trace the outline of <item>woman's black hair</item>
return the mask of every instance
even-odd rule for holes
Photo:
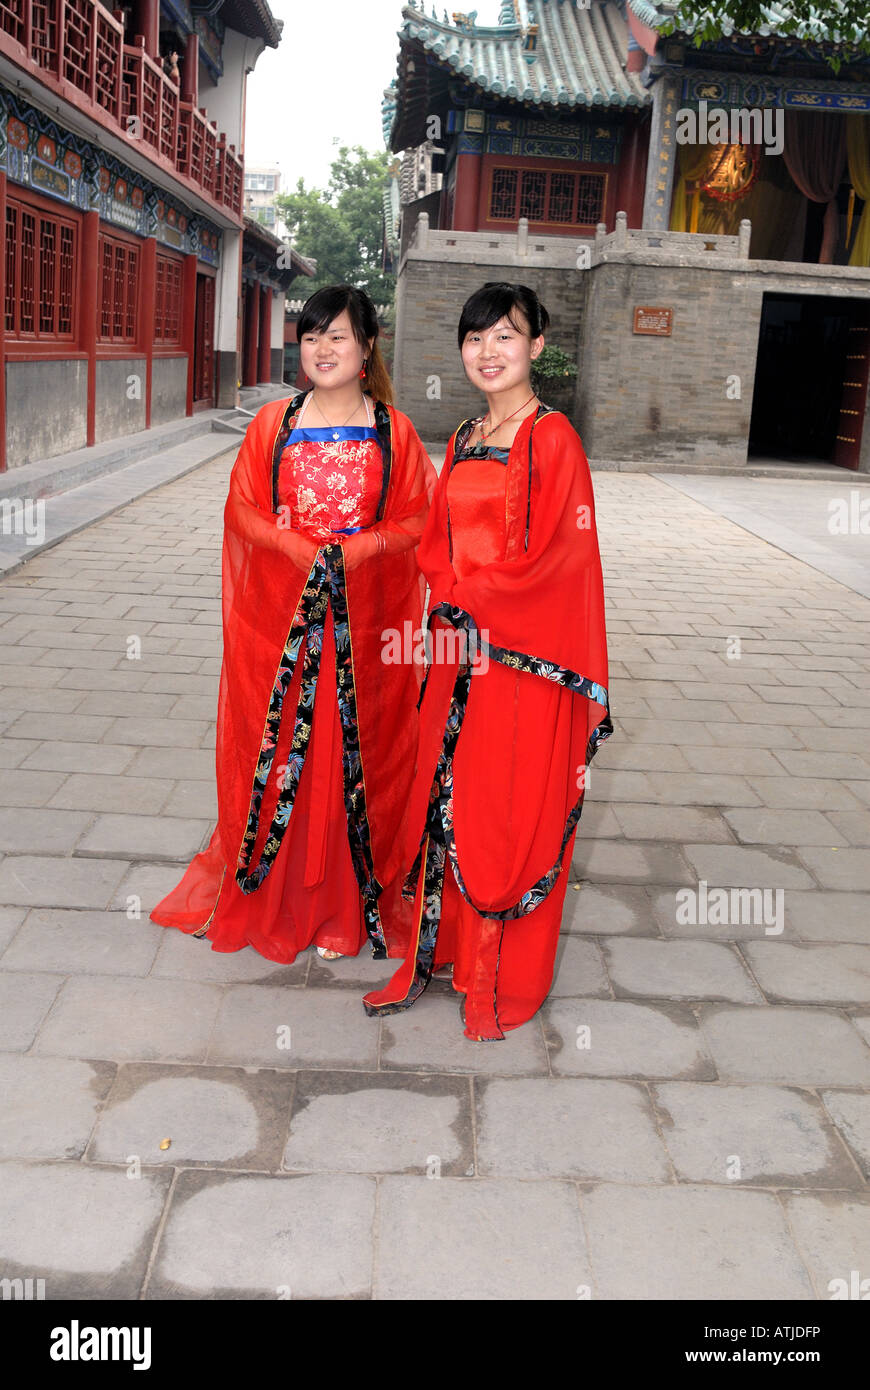
[[[324,287],[312,294],[303,307],[296,326],[298,342],[307,334],[324,332],[337,316],[346,310],[349,316],[354,336],[366,353],[364,389],[376,399],[391,405],[393,399],[392,384],[385,364],[381,356],[377,341],[380,330],[375,304],[364,290],[345,284]],[[369,351],[369,339],[373,345]]]
[[[514,315],[518,309],[527,320],[529,335],[533,339],[545,334],[549,326],[549,314],[539,299],[535,291],[524,285],[504,282],[488,282],[468,298],[463,307],[458,329],[458,344],[461,349],[468,333],[481,331],[489,328],[505,316],[518,332],[525,331]]]
[[[344,311],[348,311],[355,336],[362,346],[367,347],[369,338],[377,338],[379,331],[376,309],[370,298],[364,291],[348,285],[334,285],[325,287],[313,293],[303,306],[297,325],[297,338],[306,334],[323,332],[335,318]]]

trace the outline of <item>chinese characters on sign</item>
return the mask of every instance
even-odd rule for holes
[[[673,309],[668,307],[635,306],[634,312],[633,333],[660,336],[671,336],[673,321]]]

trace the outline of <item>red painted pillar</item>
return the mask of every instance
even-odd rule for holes
[[[260,286],[259,325],[258,382],[269,382],[271,377],[271,335],[272,291],[268,286]]]
[[[627,124],[620,157],[615,212],[622,210],[627,213],[627,227],[640,228],[642,224],[645,181],[645,142],[648,137],[648,125],[643,130],[634,122]]]
[[[181,68],[181,99],[191,103],[196,107],[199,103],[198,88],[199,38],[197,34],[187,36]]]
[[[244,337],[244,356],[242,382],[244,388],[257,385],[260,294],[258,283],[248,280],[246,287]]]
[[[193,412],[195,354],[197,259],[196,253],[190,253],[184,257],[182,276],[182,322],[181,341],[183,350],[187,353],[187,381],[185,414],[190,416]]]
[[[86,442],[89,447],[95,443],[96,380],[96,353],[101,281],[99,255],[99,214],[96,209],[85,213],[83,218],[80,263],[81,346],[87,354]]]
[[[478,222],[482,159],[479,154],[458,154],[454,196],[453,229],[460,231],[478,231]]]
[[[6,363],[5,354],[5,255],[0,257],[0,472],[6,471],[7,463],[6,458],[7,428],[5,380]],[[0,169],[0,225],[6,237],[6,173]]]
[[[133,34],[140,34],[144,37],[146,53],[151,57],[159,60],[159,37],[160,7],[159,0],[137,0],[134,11],[133,26]]]
[[[141,342],[146,361],[145,404],[145,429],[151,428],[151,411],[154,339],[156,302],[156,260],[157,246],[155,237],[145,238],[142,249],[140,292],[140,304]]]

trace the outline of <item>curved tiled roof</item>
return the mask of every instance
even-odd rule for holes
[[[486,95],[509,98],[551,114],[554,109],[646,107],[651,99],[638,74],[625,72],[629,29],[614,0],[595,0],[587,10],[561,0],[521,0],[517,7],[503,5],[503,18],[511,11],[538,27],[534,50],[525,49],[527,25],[516,21],[491,27],[463,27],[438,21],[410,3],[403,8],[398,90],[397,128],[393,129],[393,149],[414,142],[395,138],[409,122],[401,117],[417,68],[409,69],[407,59],[417,47],[448,74],[463,79]]]

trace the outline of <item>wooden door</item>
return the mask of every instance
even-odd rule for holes
[[[843,373],[842,391],[833,458],[833,463],[854,470],[858,469],[863,424],[870,377],[870,303],[858,300],[853,303],[854,318],[848,330],[848,341]]]
[[[214,402],[215,394],[214,363],[214,333],[215,277],[198,272],[196,290],[195,345],[194,354],[194,400]]]

